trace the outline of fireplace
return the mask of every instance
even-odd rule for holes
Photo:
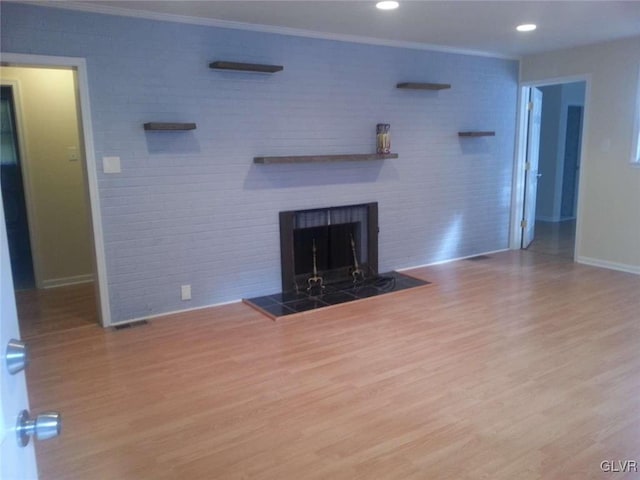
[[[280,228],[282,291],[305,291],[311,286],[327,285],[351,279],[362,280],[378,276],[378,206],[376,202],[366,204],[332,207],[308,210],[280,212]]]
[[[275,320],[282,317],[359,300],[427,285],[427,281],[396,272],[378,273],[378,203],[369,203],[308,210],[280,212],[280,228],[282,291],[278,293],[245,299],[246,304]]]

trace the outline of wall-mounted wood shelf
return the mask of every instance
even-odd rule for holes
[[[144,129],[148,131],[180,131],[191,130],[196,129],[196,123],[178,123],[156,122],[150,122],[144,124]]]
[[[223,70],[243,71],[248,72],[271,73],[282,71],[284,67],[279,65],[269,65],[244,63],[225,61],[216,61],[209,64],[210,68],[214,69]]]
[[[406,89],[427,90],[437,90],[450,89],[452,85],[448,84],[428,83],[406,82],[404,83],[399,83],[395,86],[400,89]]]
[[[278,156],[254,157],[254,164],[271,164],[294,163],[311,163],[326,162],[349,161],[372,161],[398,158],[398,153],[390,153],[388,154],[353,154],[331,155],[317,155],[295,156]]]
[[[493,131],[466,131],[464,132],[458,132],[458,136],[461,137],[476,137],[491,136],[495,136],[495,132]]]

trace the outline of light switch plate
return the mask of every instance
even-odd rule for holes
[[[75,146],[69,146],[71,147],[67,147],[67,152],[68,160],[71,161],[78,161],[79,159],[79,155],[78,148]]]
[[[108,174],[113,173],[121,173],[121,168],[120,157],[113,156],[109,157],[103,157],[103,171]]]

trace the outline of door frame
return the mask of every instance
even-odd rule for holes
[[[93,131],[92,127],[88,76],[85,58],[8,53],[2,52],[2,62],[5,66],[28,67],[45,67],[75,68],[77,75],[79,104],[78,108],[80,116],[81,136],[84,149],[84,153],[93,239],[96,274],[96,289],[98,301],[98,315],[102,326],[107,327],[111,325],[111,317],[106,266],[106,260],[100,203]]]
[[[520,82],[518,94],[515,152],[512,185],[512,194],[510,232],[509,248],[513,250],[520,250],[523,232],[521,225],[525,190],[524,186],[528,125],[528,109],[529,89],[533,87],[540,87],[559,84],[579,82],[585,82],[585,97],[583,115],[580,162],[581,167],[578,172],[578,199],[576,211],[576,227],[573,262],[575,262],[579,255],[581,240],[581,229],[584,191],[584,167],[587,156],[586,146],[591,100],[591,74],[557,77],[527,82]]]

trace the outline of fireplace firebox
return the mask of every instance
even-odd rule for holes
[[[313,286],[326,285],[351,279],[375,278],[378,274],[378,203],[373,203],[306,210],[280,212],[281,269],[282,273],[282,292],[305,291],[311,286],[310,279],[322,279]]]

